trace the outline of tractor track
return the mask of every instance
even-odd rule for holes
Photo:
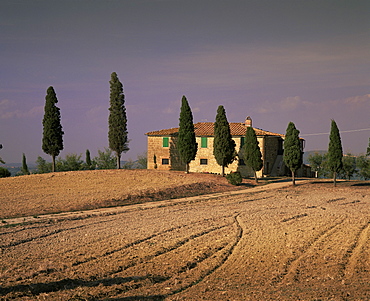
[[[293,281],[297,274],[297,270],[301,261],[306,257],[309,252],[319,244],[320,244],[327,240],[332,235],[336,232],[339,227],[344,223],[344,219],[336,223],[319,232],[314,238],[314,239],[310,241],[301,249],[300,253],[293,257],[289,258],[285,265],[285,270],[281,273],[273,278],[272,283],[284,283]]]
[[[349,279],[354,275],[356,271],[356,267],[358,264],[363,253],[364,248],[368,246],[369,235],[370,227],[370,221],[367,221],[359,230],[357,234],[354,239],[354,243],[352,245],[347,251],[343,259],[344,265],[343,263],[342,276],[345,280]]]

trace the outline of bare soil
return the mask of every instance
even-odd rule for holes
[[[95,170],[93,171],[82,171],[41,174],[0,179],[0,219],[5,218],[74,211],[127,205],[195,195],[241,189],[253,185],[252,181],[244,180],[243,185],[239,186],[230,185],[225,178],[216,175],[178,172],[174,171],[132,170]]]
[[[207,183],[218,183],[224,192],[190,197],[135,204],[114,208],[105,209],[94,215],[75,215],[71,214],[56,218],[52,215],[31,223],[26,223],[0,228],[0,300],[283,300],[370,300],[370,205],[369,182],[341,182],[335,189],[331,183],[301,181],[295,188],[286,182],[247,188],[247,183],[239,190],[226,192],[224,179],[210,175],[196,175],[200,184],[202,176],[215,180]],[[154,174],[160,182],[169,182],[168,189],[181,186],[180,178],[177,186],[170,182],[174,177],[181,176],[185,185],[193,185],[186,180],[189,175],[169,172]],[[38,193],[24,193],[31,205],[43,192],[38,187]],[[141,183],[140,176],[147,178],[148,171],[142,171],[131,184]],[[74,197],[83,203],[86,198],[83,189]],[[50,174],[39,183],[56,178],[60,174]],[[119,175],[123,183],[126,171],[110,171]],[[67,186],[61,179],[55,186],[65,190]],[[44,199],[45,207],[50,207],[47,200],[53,199],[56,192]],[[2,202],[6,199],[3,192],[6,183],[1,180]],[[20,177],[13,181],[31,181],[32,177]],[[9,208],[6,214],[1,212],[2,216],[17,216]],[[72,179],[78,177],[68,172],[65,176]],[[81,185],[87,188],[93,177]],[[105,200],[111,200],[114,196],[106,196]],[[148,185],[146,191],[152,190]]]

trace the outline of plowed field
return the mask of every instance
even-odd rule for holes
[[[353,182],[339,183],[337,188],[332,188],[332,183],[312,182],[292,187],[279,183],[231,192],[172,200],[132,205],[93,215],[66,215],[57,219],[45,218],[33,223],[0,228],[1,265],[0,276],[0,300],[274,300],[370,300],[370,197],[368,183],[357,184]]]

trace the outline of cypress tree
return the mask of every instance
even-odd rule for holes
[[[60,109],[55,105],[58,101],[53,87],[51,85],[47,90],[46,100],[44,109],[43,128],[42,148],[45,153],[52,156],[52,172],[56,171],[55,170],[55,159],[63,148],[63,135],[64,133],[62,129],[61,120]]]
[[[214,138],[213,153],[218,165],[222,167],[221,175],[224,176],[224,169],[230,164],[234,161],[236,155],[235,148],[235,142],[232,138],[229,125],[224,107],[220,105],[217,110],[216,120],[214,124]]]
[[[22,162],[22,166],[21,170],[23,175],[28,175],[30,174],[26,161],[26,157],[24,153],[23,152]]]
[[[88,170],[92,170],[93,168],[91,158],[89,149],[87,149],[86,152],[86,165]]]
[[[0,156],[0,163],[5,164],[5,160],[4,162]],[[0,145],[0,149],[4,148],[3,147],[1,143]]]
[[[366,156],[370,156],[370,137],[369,139],[369,143],[367,149]]]
[[[303,153],[301,147],[301,143],[299,137],[300,131],[296,129],[296,128],[293,122],[290,122],[287,128],[284,143],[284,152],[283,159],[286,166],[290,169],[292,176],[292,182],[295,186],[295,173],[301,166],[303,162]]]
[[[244,149],[244,156],[245,164],[250,167],[251,167],[254,173],[254,175],[256,183],[258,183],[258,180],[256,172],[262,169],[263,165],[262,155],[260,149],[256,134],[253,128],[251,127],[247,127],[245,139],[245,143],[243,147]]]
[[[339,130],[335,121],[331,119],[331,129],[329,139],[329,144],[327,156],[327,164],[329,169],[333,174],[333,178],[334,186],[336,186],[336,181],[337,173],[342,169],[343,165],[343,153],[341,139],[340,135]]]
[[[179,153],[182,162],[186,164],[186,173],[189,173],[189,163],[194,160],[197,152],[197,146],[194,129],[193,118],[192,112],[187,100],[184,95],[182,98],[182,104],[180,113],[179,124],[179,132],[177,146]]]
[[[123,91],[123,85],[119,80],[117,75],[114,71],[111,75],[110,86],[110,99],[109,130],[108,132],[109,148],[116,153],[117,169],[121,169],[121,165],[120,161],[122,152],[126,152],[129,150],[128,143],[127,121],[125,103],[125,99]]]
[[[157,169],[157,158],[155,154],[154,153],[153,159],[154,165],[154,169]]]

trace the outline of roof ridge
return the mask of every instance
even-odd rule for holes
[[[200,122],[194,123],[195,132],[196,136],[214,136],[214,122],[206,122]],[[229,122],[232,137],[233,136],[244,136],[246,132],[247,125],[242,122]],[[174,128],[152,131],[145,134],[151,136],[169,136],[174,135],[178,133],[179,127],[172,127]],[[257,135],[277,136],[284,137],[284,135],[280,134],[254,127],[252,127],[256,132]]]

